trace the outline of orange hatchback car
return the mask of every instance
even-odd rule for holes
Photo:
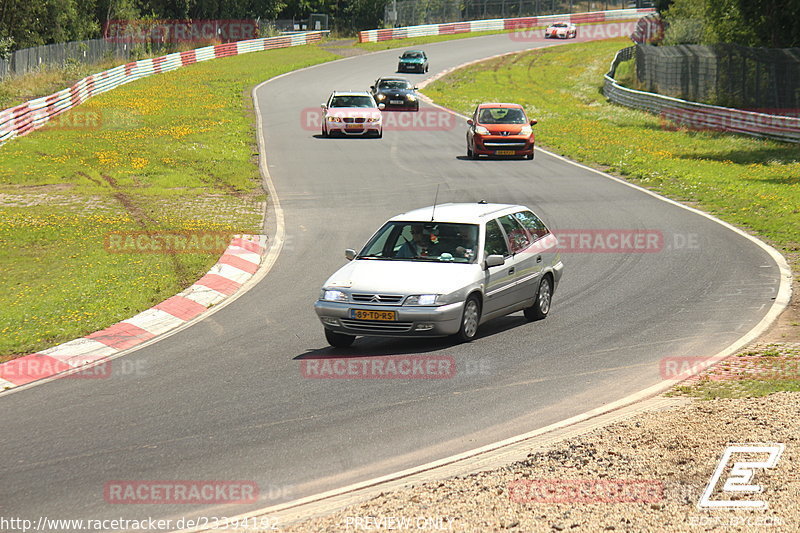
[[[522,156],[528,159],[534,159],[534,136],[532,127],[538,121],[528,119],[521,105],[508,103],[484,103],[477,106],[471,119],[467,121],[469,128],[466,135],[467,155],[470,159],[477,159],[479,155],[496,156]]]

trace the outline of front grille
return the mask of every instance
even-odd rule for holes
[[[346,328],[355,331],[370,333],[389,333],[406,332],[411,330],[412,322],[393,322],[371,321],[364,321],[345,319],[340,319],[341,324]]]
[[[366,119],[362,117],[357,118],[351,117],[344,117],[344,122],[347,123],[363,123],[367,120]]]
[[[396,304],[402,301],[403,297],[402,295],[371,294],[355,293],[351,295],[353,301],[358,302],[369,303],[379,305]]]
[[[527,144],[524,142],[504,142],[488,141],[484,141],[484,147],[491,149],[524,149]]]

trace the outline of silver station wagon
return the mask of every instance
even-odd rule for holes
[[[426,337],[455,335],[460,341],[469,342],[475,337],[479,325],[491,319],[521,310],[529,321],[546,318],[550,309],[552,296],[561,278],[563,267],[557,248],[556,238],[532,211],[524,206],[482,203],[443,204],[411,211],[390,219],[377,231],[360,252],[346,249],[345,256],[351,261],[326,280],[314,308],[323,325],[328,342],[335,347],[349,347],[357,336]]]

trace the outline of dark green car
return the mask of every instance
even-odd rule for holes
[[[415,72],[424,73],[428,71],[429,67],[427,55],[424,51],[418,50],[409,50],[404,52],[402,56],[399,57],[398,72]]]

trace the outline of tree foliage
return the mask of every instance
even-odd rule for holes
[[[669,26],[665,34],[664,44],[701,44],[732,43],[748,46],[758,46],[778,48],[800,47],[800,0],[672,0],[662,15]]]
[[[122,20],[131,21],[143,19],[157,20],[212,19],[259,19],[263,21],[279,18],[306,19],[310,13],[328,14],[339,29],[349,31],[379,27],[382,23],[385,6],[389,0],[0,0],[0,41],[4,49],[17,49],[53,43],[98,38],[102,35],[102,28],[110,21]]]

